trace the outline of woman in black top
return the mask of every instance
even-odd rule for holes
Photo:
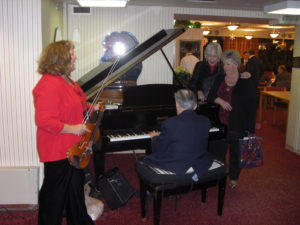
[[[222,54],[222,59],[225,75],[217,77],[208,97],[208,101],[216,103],[220,105],[219,117],[222,123],[228,126],[228,136],[226,141],[226,145],[220,145],[216,151],[220,158],[225,159],[228,145],[229,147],[230,156],[229,163],[229,169],[230,187],[236,187],[240,172],[239,163],[239,139],[250,133],[254,133],[255,129],[256,99],[256,93],[254,85],[251,79],[246,79],[242,78],[238,70],[241,61],[239,53],[233,50],[229,50]]]
[[[219,75],[223,75],[224,73],[220,60],[222,54],[222,50],[221,46],[217,43],[210,43],[206,46],[205,51],[205,60],[203,61],[198,62],[195,66],[193,73],[193,75],[189,83],[189,88],[194,91],[198,95],[198,99],[202,102],[206,100],[212,86],[215,80]]]

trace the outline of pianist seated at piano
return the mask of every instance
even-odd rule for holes
[[[181,175],[192,172],[192,178],[196,181],[206,174],[212,163],[212,161],[207,151],[207,147],[210,125],[210,121],[205,117],[196,113],[195,111],[197,104],[197,100],[196,96],[191,90],[182,89],[174,93],[175,97],[177,116],[172,117],[162,123],[161,128],[161,132],[151,132],[150,135],[152,138],[151,142],[152,148],[152,153],[144,157],[143,163],[155,169],[160,169],[157,171],[164,171],[170,174],[174,173],[178,175]]]

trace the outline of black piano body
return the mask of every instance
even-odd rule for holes
[[[105,110],[101,123],[100,128],[102,138],[101,142],[94,146],[94,165],[97,176],[99,175],[104,171],[105,157],[105,153],[110,152],[125,151],[129,150],[144,149],[147,154],[151,153],[151,139],[148,132],[155,130],[160,130],[161,124],[164,120],[176,115],[176,108],[175,104],[174,93],[182,87],[169,84],[152,84],[150,85],[143,85],[130,88],[124,91],[124,95],[123,104],[116,109]],[[226,134],[226,127],[219,122],[218,115],[218,106],[215,104],[199,104],[196,110],[196,112],[209,118],[211,122],[211,128],[209,134],[209,140],[212,141],[218,140],[224,138]]]
[[[148,85],[142,85],[129,88],[123,91],[123,103],[118,108],[105,110],[99,128],[101,132],[101,140],[93,146],[94,154],[94,165],[96,177],[104,172],[105,158],[105,153],[110,152],[123,151],[139,149],[145,149],[147,154],[151,152],[151,141],[150,137],[146,135],[149,131],[159,129],[161,122],[168,118],[176,115],[174,92],[183,87],[170,84],[152,84]],[[161,48],[185,31],[181,29],[171,29],[169,30],[163,30],[159,32],[121,58],[114,71],[106,77],[112,65],[100,65],[81,78],[78,82],[87,95],[89,100],[92,98],[99,87],[108,85],[121,76],[130,69],[160,49],[174,74],[174,72],[170,64]],[[203,104],[198,106],[197,112],[206,116],[209,118],[214,129],[210,134],[210,139],[219,139],[225,137],[226,133],[225,126],[222,126],[218,119],[218,109],[216,105]]]

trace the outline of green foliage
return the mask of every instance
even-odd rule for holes
[[[200,22],[197,22],[193,23],[193,28],[201,28],[201,23]]]
[[[192,23],[190,20],[176,20],[174,26],[175,27],[186,28],[184,29],[193,28],[201,28],[201,23],[199,22]]]
[[[176,75],[176,76],[179,80],[183,86],[183,87],[187,87],[190,79],[191,79],[192,74],[190,74],[190,73],[185,67],[181,66],[177,66],[174,70],[174,71]],[[174,80],[174,84],[175,84],[179,85],[178,84],[176,80]]]

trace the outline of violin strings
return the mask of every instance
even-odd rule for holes
[[[111,73],[114,72],[115,69],[120,59],[120,57],[118,56],[111,67],[107,75],[103,81],[101,86],[97,92],[95,97],[88,110],[87,111],[83,120],[83,124],[85,124],[89,118],[90,115],[93,110],[94,106],[98,101],[101,94],[104,88],[104,86]]]

